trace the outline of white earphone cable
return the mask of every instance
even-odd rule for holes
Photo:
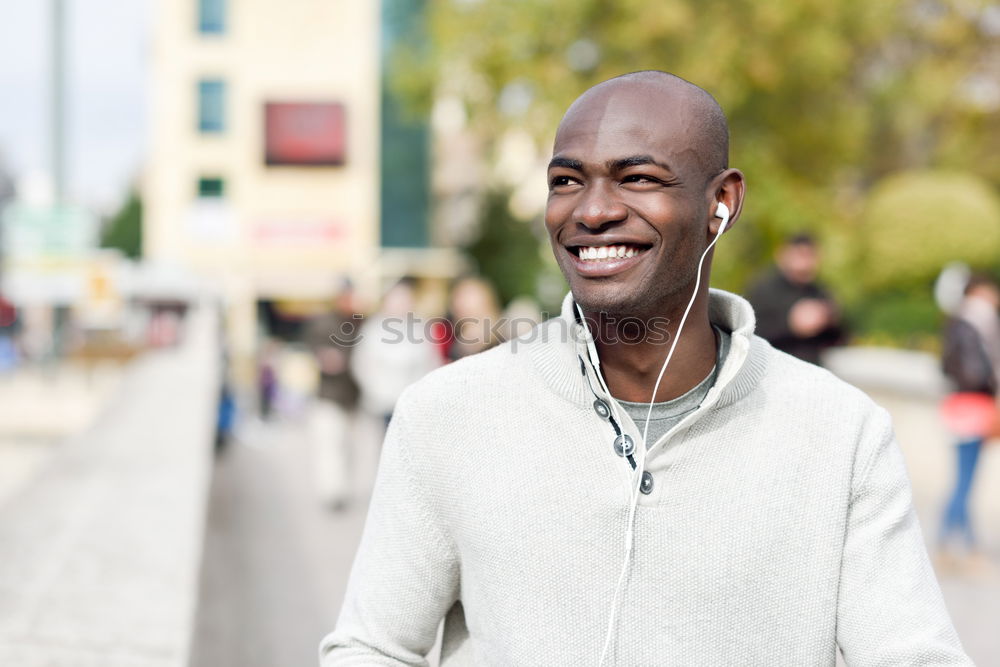
[[[648,428],[657,391],[669,363],[674,353],[682,331],[694,302],[697,297],[700,286],[703,262],[722,234],[728,223],[730,215],[727,207],[720,203],[719,210],[723,212],[722,221],[715,236],[701,255],[697,266],[695,286],[675,334],[666,358],[655,382],[643,429],[641,448],[642,452],[638,457],[639,461],[635,471],[636,481],[631,493],[625,540],[625,553],[623,565],[616,587],[604,646],[602,650],[598,667],[603,667],[605,659],[611,643],[619,606],[618,602],[630,561],[634,537],[634,522],[645,466],[647,447]],[[596,365],[594,366],[603,388],[611,399],[610,403],[613,407],[615,402],[603,379],[602,375]],[[593,352],[596,357],[596,347]]]

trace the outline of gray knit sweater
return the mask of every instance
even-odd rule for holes
[[[969,665],[945,609],[911,504],[909,483],[888,415],[859,391],[820,369],[778,352],[754,334],[753,311],[742,298],[712,290],[710,320],[733,333],[731,350],[704,404],[654,444],[645,465],[655,479],[651,494],[639,496],[633,551],[607,664],[627,666],[833,666],[838,644],[848,665]],[[371,507],[337,628],[321,644],[322,665],[422,665],[444,617],[443,665],[550,666],[598,665],[622,561],[632,470],[613,450],[614,428],[598,414],[579,357],[587,357],[567,300],[562,315],[540,326],[530,336],[437,370],[405,392],[388,431]],[[620,410],[626,431],[639,443],[639,428]]]

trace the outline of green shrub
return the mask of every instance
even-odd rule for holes
[[[930,283],[947,262],[959,260],[982,270],[995,263],[1000,252],[1000,199],[989,185],[974,175],[960,172],[918,171],[903,173],[887,178],[876,187],[866,204],[861,231],[861,270],[858,277],[868,290],[876,291]]]
[[[932,351],[937,349],[943,316],[935,303],[930,285],[907,292],[891,291],[867,295],[847,309],[847,319],[852,329],[852,342],[856,344],[912,348]]]

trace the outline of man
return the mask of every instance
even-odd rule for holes
[[[844,331],[840,321],[839,309],[826,291],[817,281],[819,265],[819,252],[814,239],[808,234],[801,233],[789,237],[776,252],[776,268],[756,283],[748,292],[748,298],[757,316],[757,334],[767,340],[776,348],[811,363],[820,364],[822,350],[844,341]]]
[[[736,296],[706,289],[711,257],[698,264],[726,220],[739,218],[744,192],[743,175],[728,166],[728,132],[722,111],[706,91],[663,72],[639,72],[612,79],[589,90],[570,107],[558,129],[548,175],[550,192],[545,218],[554,253],[571,287],[561,314],[527,336],[434,372],[403,395],[390,428],[372,504],[337,628],[321,645],[323,665],[422,665],[444,617],[442,665],[833,665],[838,645],[851,665],[968,665],[942,603],[914,513],[903,463],[885,412],[825,371],[778,352],[753,334],[754,316],[748,304]],[[656,391],[656,378],[672,350],[672,361]]]

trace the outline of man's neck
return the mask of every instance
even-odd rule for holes
[[[686,393],[709,375],[716,361],[717,347],[716,336],[708,318],[707,303],[699,299],[688,318],[655,397],[653,393],[654,385],[675,338],[680,318],[631,319],[617,328],[600,322],[600,318],[587,316],[600,358],[602,372],[613,397],[632,402],[661,402],[674,399]],[[645,328],[640,332],[640,321]]]

